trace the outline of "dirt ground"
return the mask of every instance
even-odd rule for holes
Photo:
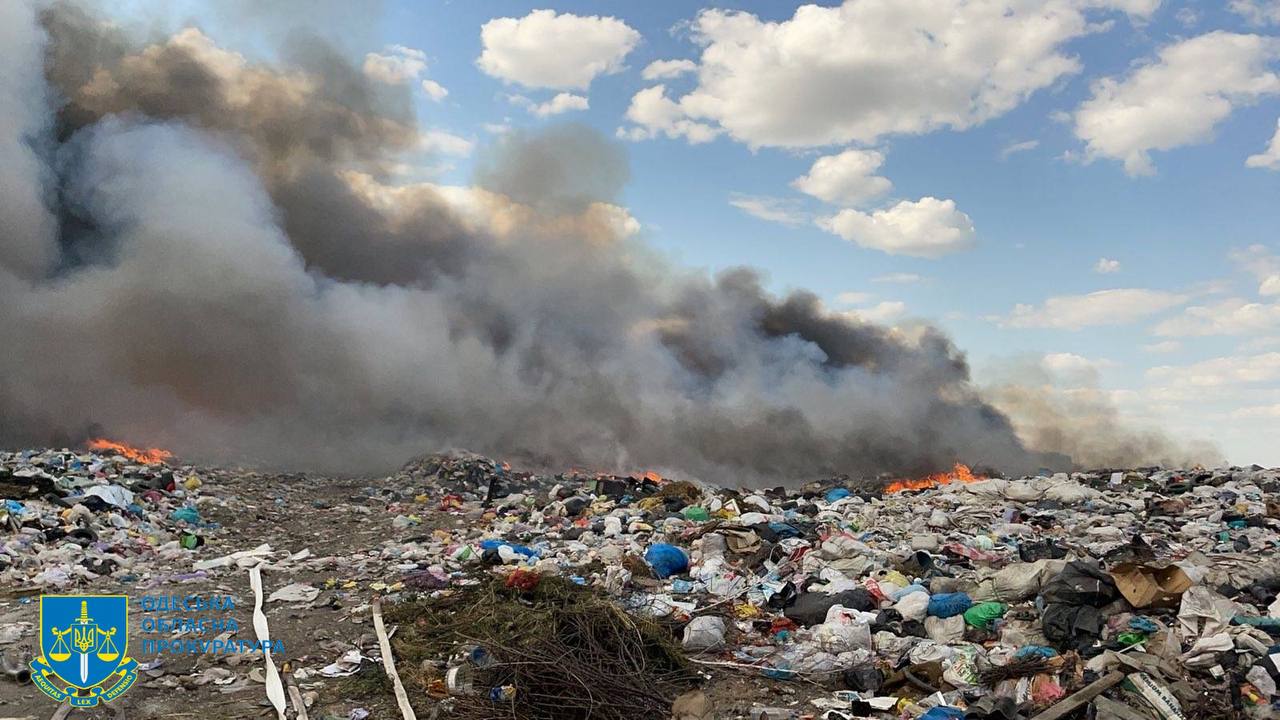
[[[269,543],[277,558],[309,549],[310,559],[283,563],[263,571],[264,595],[292,583],[306,583],[322,590],[311,603],[272,602],[264,605],[272,638],[284,642],[285,653],[274,658],[281,670],[299,670],[298,688],[313,701],[309,717],[349,719],[358,707],[368,711],[371,718],[399,718],[393,699],[360,693],[358,681],[320,676],[317,671],[353,648],[376,654],[377,643],[367,605],[402,577],[395,558],[384,558],[381,549],[390,542],[417,538],[464,523],[462,519],[421,506],[414,509],[423,524],[400,529],[392,524],[397,514],[386,510],[387,492],[405,493],[405,488],[390,487],[394,479],[337,479],[249,474],[208,480],[201,493],[218,498],[220,505],[202,505],[201,515],[222,527],[207,534],[207,545],[174,563],[139,561],[135,575],[123,582],[109,577],[64,592],[78,594],[126,594],[130,596],[130,654],[143,668],[136,684],[119,699],[94,709],[74,709],[67,718],[257,718],[274,716],[261,681],[263,661],[260,653],[231,654],[147,653],[140,639],[213,639],[212,635],[143,632],[144,623],[164,617],[233,618],[239,627],[236,637],[252,642],[253,595],[247,569],[231,567],[193,574],[191,560],[216,558]],[[810,683],[777,681],[740,672],[713,670],[705,689],[714,702],[717,718],[745,717],[752,704],[789,706],[831,692]],[[59,706],[30,684],[22,685],[0,677],[0,720],[50,718]],[[140,599],[144,596],[231,596],[236,606],[229,612],[141,612]],[[24,622],[38,627],[39,591],[34,589],[0,588],[0,626]],[[27,645],[38,651],[38,639],[31,630],[16,647]]]

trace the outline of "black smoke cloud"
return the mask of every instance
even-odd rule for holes
[[[554,465],[656,469],[725,482],[776,482],[831,473],[923,473],[962,460],[1017,471],[1064,460],[1024,449],[1007,418],[977,396],[963,355],[934,328],[898,331],[831,314],[810,293],[770,296],[754,271],[740,269],[712,278],[671,267],[635,242],[627,214],[612,202],[628,176],[623,152],[587,129],[569,126],[507,137],[485,152],[471,190],[394,183],[396,165],[421,142],[404,89],[375,84],[320,39],[291,35],[271,68],[228,53],[194,28],[165,39],[137,44],[73,4],[15,1],[0,11],[0,127],[0,443],[14,445],[80,437],[94,427],[133,441],[166,446],[189,458],[348,471],[382,470],[424,450],[458,447]]]

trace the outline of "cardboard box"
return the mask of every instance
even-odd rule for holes
[[[1183,593],[1193,585],[1192,581],[1181,568],[1174,565],[1162,566],[1125,563],[1116,566],[1109,571],[1123,597],[1136,608],[1159,607],[1170,607],[1178,604]]]

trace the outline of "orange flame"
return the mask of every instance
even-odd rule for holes
[[[144,449],[136,448],[127,444],[100,438],[90,439],[87,445],[90,450],[99,451],[109,451],[115,454],[123,456],[137,462],[148,464],[162,463],[173,457],[171,452],[156,448]]]
[[[572,466],[563,474],[568,477],[580,478],[585,477],[600,480],[606,479],[625,478],[642,481],[647,480],[660,485],[666,484],[667,480],[660,474],[653,471],[629,472],[623,476],[616,472],[604,471]]]
[[[976,476],[969,467],[963,464],[956,463],[951,472],[933,474],[914,480],[908,479],[893,482],[886,486],[885,493],[890,494],[927,489],[954,483],[971,483],[987,479],[982,476]]]

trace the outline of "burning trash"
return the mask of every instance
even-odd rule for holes
[[[950,472],[931,474],[915,480],[900,480],[891,482],[885,487],[884,493],[891,494],[929,489],[948,485],[954,483],[972,483],[987,479],[981,476],[976,476],[969,467],[963,464],[956,463]]]
[[[143,464],[161,464],[166,462],[174,456],[171,452],[157,448],[143,449],[134,447],[124,443],[109,440],[102,438],[96,438],[88,441],[87,446],[90,450],[100,453],[112,453]]]
[[[887,313],[850,310],[757,269],[689,270],[640,245],[646,226],[626,208],[629,146],[597,132],[594,120],[455,136],[414,116],[448,91],[426,76],[428,53],[401,45],[361,48],[364,32],[247,32],[233,48],[208,35],[227,18],[162,34],[145,23],[94,14],[119,2],[0,0],[0,527],[0,695],[6,717],[48,717],[26,670],[43,639],[41,595],[123,595],[133,641],[112,649],[138,660],[129,717],[158,720],[192,708],[209,717],[585,720],[589,718],[970,720],[1084,717],[1186,720],[1271,717],[1280,702],[1280,471],[1257,467],[1200,468],[1200,456],[1154,433],[1123,431],[1107,412],[1061,414],[1029,385],[996,390],[974,381],[967,354],[939,326],[874,322],[917,305],[881,297]],[[806,60],[814,47],[781,59],[745,39],[811,38],[737,11],[704,10],[696,21],[700,60],[655,61],[657,76],[700,85],[675,102],[653,83],[633,100],[623,137],[727,141],[765,133],[787,144],[861,147],[818,159],[790,188],[833,203],[759,213],[833,231],[862,249],[929,257],[972,245],[978,231],[954,202],[873,174],[893,136],[980,125],[1084,64],[1057,51],[1078,36],[1116,23],[1095,14],[1159,2],[965,3],[964,32],[910,26],[895,47],[946,53],[911,67],[907,84]],[[464,65],[531,89],[528,111],[583,109],[592,78],[633,68],[643,36],[618,18],[540,11],[487,24],[480,41],[507,40]],[[1063,328],[1146,318],[1162,327],[1200,321],[1189,289],[1109,289],[1017,307],[1000,326]],[[746,87],[863,116],[797,133],[762,116],[716,94]],[[1083,138],[1084,117],[1150,91],[1187,52],[1170,51],[1126,80],[1102,81],[1074,117],[1087,161],[1105,144]],[[918,22],[885,0],[798,11],[807,24],[830,17]],[[1275,53],[1259,35],[1206,34],[1259,73]],[[594,60],[526,29],[562,24],[606,54]],[[1275,88],[1270,75],[1224,97],[1191,88],[1223,113]],[[736,82],[729,65],[763,69],[786,59],[792,83]],[[1266,248],[1247,253],[1252,297],[1275,283]],[[92,428],[169,450],[98,437],[75,449],[38,447]],[[1128,151],[1128,165],[1185,142],[1172,136]],[[445,186],[444,160],[466,157],[472,176]],[[1091,379],[1101,362],[1062,352],[1056,359]],[[576,65],[559,72],[533,57],[537,45]],[[941,104],[879,89],[944,89]],[[1095,395],[1071,382],[1069,409]],[[935,80],[944,65],[977,82]],[[1104,317],[1117,301],[1140,310]],[[880,57],[863,41],[851,55]],[[1089,471],[1092,463],[1144,467]]]
[[[589,717],[723,717],[1030,718],[1062,707],[1118,717],[1158,715],[1171,718],[1261,717],[1280,696],[1271,650],[1280,634],[1280,564],[1259,553],[1280,545],[1280,470],[1249,468],[1108,471],[987,479],[965,467],[872,489],[867,478],[840,478],[766,490],[734,489],[647,473],[539,472],[472,454],[422,456],[391,475],[352,480],[155,464],[132,459],[112,447],[101,452],[25,451],[0,455],[1,524],[0,583],[21,598],[45,593],[184,594],[235,588],[238,609],[260,581],[271,628],[294,625],[286,677],[316,716],[396,716],[396,682],[420,717],[573,720]],[[158,670],[132,690],[142,702],[184,686],[196,700],[228,702],[256,714],[263,687],[252,679],[265,658],[251,654],[204,668]],[[0,657],[11,667],[35,634],[29,605],[0,598]],[[364,631],[375,603],[391,624],[386,656]],[[167,663],[133,644],[139,664]],[[247,608],[234,616],[243,628],[254,626]]]

